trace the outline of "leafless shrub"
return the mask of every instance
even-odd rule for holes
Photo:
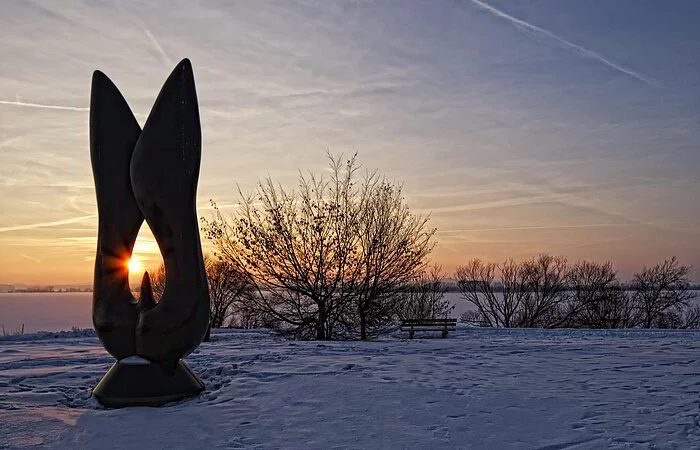
[[[567,311],[561,321],[563,326],[594,328],[626,328],[635,324],[635,311],[630,299],[620,284],[610,262],[604,263],[582,261],[575,264],[570,270],[568,278],[570,293],[568,304],[563,310]]]
[[[350,271],[348,279],[353,287],[352,292],[357,318],[352,321],[359,325],[360,338],[364,340],[384,331],[386,326],[393,323],[404,299],[402,292],[408,284],[410,290],[416,288],[432,296],[429,301],[438,309],[441,305],[440,300],[444,295],[440,268],[435,266],[429,274],[424,273],[425,261],[432,248],[431,239],[435,231],[427,228],[428,218],[413,214],[403,200],[401,187],[373,173],[365,177],[359,196],[357,216],[358,220],[357,266]]]
[[[695,296],[689,282],[690,267],[680,265],[674,257],[635,275],[629,292],[619,281],[611,263],[599,263],[584,261],[569,265],[565,258],[543,254],[518,264],[509,259],[499,265],[475,259],[458,268],[455,274],[462,297],[477,307],[478,318],[472,313],[465,320],[481,320],[490,327],[544,327],[629,328],[633,327],[684,328],[700,327],[700,307],[689,307],[689,300]]]
[[[248,303],[243,302],[234,304],[234,310],[228,322],[227,326],[233,328],[249,329],[258,328],[278,328],[279,324],[274,318],[259,311],[254,308],[250,307]]]
[[[700,306],[696,305],[685,309],[679,328],[692,329],[696,329],[700,328]]]
[[[559,327],[570,313],[564,310],[567,298],[567,286],[568,266],[565,258],[543,254],[519,264],[511,260],[506,260],[501,264],[485,263],[478,259],[471,260],[466,265],[458,267],[455,274],[462,297],[476,306],[484,321],[491,327]],[[495,291],[497,273],[500,273],[501,293]]]
[[[249,299],[254,293],[254,287],[248,281],[244,274],[238,271],[232,266],[223,261],[210,258],[205,258],[205,268],[208,280],[210,301],[210,326],[213,328],[221,328],[236,313],[238,306],[247,304]]]
[[[473,259],[463,266],[458,267],[455,273],[459,289],[463,298],[476,306],[482,319],[490,327],[515,327],[520,325],[519,321],[522,315],[522,308],[529,294],[524,271],[524,266],[509,259],[499,265],[492,263],[485,263],[478,259]],[[500,283],[502,287],[502,294],[495,291],[496,272],[500,272]]]
[[[2,329],[2,336],[6,337],[11,336],[20,336],[24,335],[25,326],[26,325],[22,324],[20,329],[14,330],[6,330],[5,326],[3,324]]]
[[[673,322],[668,318],[677,313],[677,308],[688,308],[688,301],[695,297],[695,293],[689,290],[690,282],[689,276],[691,267],[680,265],[676,258],[672,258],[649,268],[645,268],[640,272],[634,275],[632,283],[632,301],[639,314],[639,325],[644,328],[661,327]]]
[[[444,274],[440,265],[434,265],[427,270],[422,272],[410,283],[406,284],[402,293],[399,314],[400,319],[408,320],[446,318],[455,307],[451,303],[444,298],[447,291],[447,286],[444,282]]]
[[[238,271],[232,266],[220,260],[206,255],[204,260],[209,290],[210,306],[210,329],[223,327],[232,320],[256,293],[255,288],[248,280],[245,274]],[[149,272],[149,276],[154,299],[157,303],[165,290],[165,269],[162,264]]]
[[[488,322],[484,318],[482,314],[478,311],[473,310],[471,311],[467,311],[461,314],[460,318],[460,322],[468,324],[477,326],[484,327],[490,326]]]
[[[554,257],[547,254],[541,254],[536,257],[524,262],[521,267],[524,284],[528,291],[528,295],[523,298],[522,307],[518,320],[522,327],[550,328],[560,326],[564,323],[563,317],[568,314],[560,309],[567,300],[567,286],[568,268],[566,258],[562,256]]]
[[[165,268],[162,263],[149,271],[148,271],[153,298],[156,303],[160,300],[165,289]]]
[[[242,207],[233,218],[224,218],[215,206],[213,220],[204,222],[203,229],[222,259],[244,274],[257,291],[246,306],[257,314],[274,319],[282,333],[302,339],[343,339],[358,334],[364,340],[395,318],[402,285],[424,266],[425,259],[432,248],[431,239],[435,230],[427,229],[427,219],[412,214],[404,203],[400,187],[371,172],[360,182],[356,182],[358,167],[354,156],[343,165],[340,158],[331,158],[330,178],[300,175],[298,190],[288,191],[268,180],[258,185],[256,196],[241,196]]]

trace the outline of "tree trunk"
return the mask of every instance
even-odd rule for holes
[[[365,309],[361,307],[359,313],[360,318],[360,322],[361,340],[367,340],[367,322]]]
[[[326,340],[325,331],[326,313],[325,306],[325,302],[318,302],[318,321],[316,339],[319,340]]]

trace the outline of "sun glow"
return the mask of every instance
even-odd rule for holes
[[[132,256],[133,257],[128,260],[127,265],[128,269],[131,274],[134,274],[139,273],[143,271],[143,265],[139,258],[138,257]]]

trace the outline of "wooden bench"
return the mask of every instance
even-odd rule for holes
[[[412,339],[416,331],[441,331],[441,338],[446,338],[448,334],[448,331],[453,331],[456,329],[457,319],[411,319],[407,320],[402,320],[401,327],[401,331],[409,333],[409,338]]]

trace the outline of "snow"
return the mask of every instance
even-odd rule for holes
[[[460,327],[445,340],[428,333],[410,341],[398,333],[374,342],[295,342],[283,340],[264,330],[219,330],[186,360],[207,384],[207,391],[195,399],[159,408],[103,409],[91,398],[90,391],[114,361],[102,348],[92,331],[34,334],[0,340],[0,449],[33,447],[97,449],[118,448],[514,448],[563,449],[635,448],[700,448],[700,332],[680,331],[495,330]]]

